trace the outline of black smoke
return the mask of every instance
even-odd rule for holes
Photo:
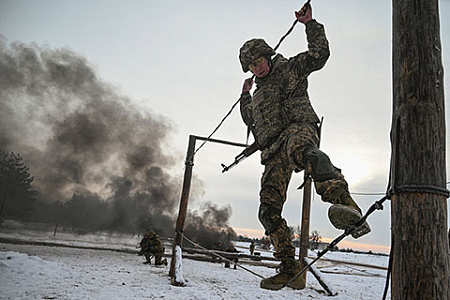
[[[231,244],[230,239],[236,236],[234,230],[228,225],[228,221],[231,216],[232,210],[230,206],[220,208],[216,205],[208,202],[209,203],[204,203],[200,211],[197,210],[191,211],[188,217],[189,222],[184,231],[187,236],[192,237],[195,242],[209,249],[211,249],[227,251]],[[220,247],[217,249],[217,243],[220,242]]]
[[[9,44],[0,36],[0,149],[20,153],[35,178],[34,182],[39,192],[36,214],[41,219],[60,218],[90,229],[108,229],[133,232],[154,229],[163,235],[172,235],[180,197],[181,179],[169,174],[169,169],[179,162],[168,151],[173,125],[169,119],[138,108],[132,101],[113,86],[100,79],[93,68],[85,58],[69,49],[53,49],[39,45],[16,42]],[[203,189],[199,180],[195,189]]]

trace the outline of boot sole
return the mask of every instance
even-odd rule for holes
[[[271,284],[267,284],[269,285],[263,284],[261,282],[260,286],[261,288],[271,290],[280,290],[285,286],[282,284],[275,284],[277,285]]]
[[[345,230],[350,226],[356,223],[360,220],[362,216],[357,210],[345,205],[338,204],[334,204],[329,208],[328,213],[329,219],[335,228]],[[350,234],[354,238],[358,238],[370,232],[371,230],[367,222],[366,222]]]
[[[301,271],[300,267],[294,269],[292,274],[280,273],[274,276],[261,280],[260,287],[264,289],[275,290],[279,290],[286,286],[296,290],[300,289],[304,289],[306,284],[302,276],[300,276],[294,280],[288,285],[286,285],[297,273]]]
[[[281,290],[284,286],[285,288],[285,284],[263,284],[261,281],[260,287],[264,289],[273,290]],[[306,285],[302,284],[295,284],[290,283],[292,284],[286,285],[286,286],[296,290],[304,289]]]

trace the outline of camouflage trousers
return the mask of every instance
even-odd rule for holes
[[[319,140],[316,126],[308,124],[300,126],[297,125],[295,130],[282,136],[277,142],[279,143],[277,151],[264,161],[265,168],[261,180],[259,219],[265,229],[265,234],[269,236],[275,249],[274,257],[279,258],[291,257],[295,256],[295,247],[293,246],[291,232],[286,221],[282,216],[282,210],[285,202],[289,183],[291,179],[293,171],[301,171],[308,167],[303,165],[303,153],[306,148],[313,146],[317,146]],[[321,196],[323,201],[333,203],[338,203],[340,195],[348,190],[347,183],[340,172],[337,178],[321,182],[315,182],[316,192]]]
[[[160,265],[162,260],[162,258],[164,254],[163,252],[156,252],[156,253],[149,251],[144,251],[143,254],[146,259],[146,262],[150,264],[151,262],[151,257],[153,256],[155,259],[155,265]]]

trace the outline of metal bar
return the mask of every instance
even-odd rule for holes
[[[203,140],[205,141],[218,143],[235,146],[244,147],[248,147],[248,145],[246,144],[241,143],[233,142],[222,140],[209,138],[197,136],[194,136],[195,138],[199,140]]]

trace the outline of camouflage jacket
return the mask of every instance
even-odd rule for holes
[[[162,242],[159,237],[160,236],[154,236],[150,237],[145,237],[141,240],[140,244],[141,250],[142,253],[147,252],[147,251],[156,255],[164,252],[164,246]]]
[[[270,153],[278,150],[276,144],[281,144],[280,139],[295,133],[301,124],[310,123],[318,124],[319,120],[310,102],[307,91],[308,83],[307,78],[314,71],[321,69],[325,64],[330,54],[328,44],[323,25],[314,20],[306,23],[306,33],[308,44],[308,50],[288,59],[278,53],[273,59],[270,73],[262,78],[256,78],[257,87],[252,97],[249,92],[242,94],[240,100],[241,115],[246,125],[249,126],[262,153],[262,161],[266,157],[271,156]]]

